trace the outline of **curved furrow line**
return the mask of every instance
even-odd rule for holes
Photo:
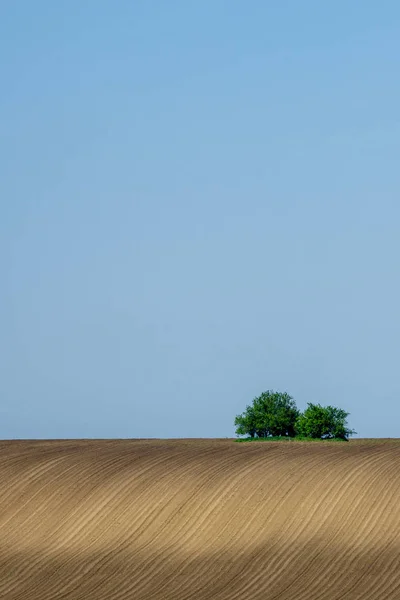
[[[371,540],[371,522],[376,517],[376,512],[371,512],[369,518],[359,523],[357,530],[357,534],[353,536],[353,539],[348,541],[346,552],[346,563],[349,570],[360,560],[359,546],[358,542],[360,537],[367,536],[369,541]],[[308,563],[308,567],[312,567],[314,562],[318,561],[320,557],[326,550],[327,545],[334,546],[335,542],[339,542],[341,537],[345,539],[346,528],[353,527],[358,520],[355,517],[356,506],[354,506],[347,516],[343,516],[340,522],[340,525],[332,535],[332,532],[326,542],[322,539],[318,545],[319,550],[315,552],[312,558]],[[299,599],[306,597],[312,591],[316,593],[318,598],[320,595],[317,591],[311,589],[315,586],[311,585],[308,587],[303,587]],[[328,579],[337,566],[330,564],[325,568],[325,575]],[[331,587],[334,587],[334,582],[332,578],[332,584],[326,586],[326,593],[329,593]],[[370,486],[372,487],[376,481],[376,477],[371,479]],[[363,493],[368,493],[365,487]],[[321,597],[324,595],[321,592]]]
[[[31,497],[31,501],[35,497],[42,491],[60,479],[68,482],[68,478],[66,478],[66,472],[72,474],[71,481],[76,480],[77,474],[77,464],[74,463],[67,469],[57,475],[54,479],[49,482],[48,481]],[[36,561],[32,561],[28,569],[22,564],[17,565],[13,571],[17,585],[23,581],[21,574],[23,571],[25,580],[30,578],[32,570],[37,567],[37,563],[42,559],[40,558]],[[109,469],[114,469],[115,465],[115,460],[113,457],[108,460],[98,464],[91,470],[90,479],[94,480],[96,475],[107,473]],[[62,544],[57,537],[58,532],[65,525],[61,523],[54,527],[51,535],[47,535],[46,542],[47,547],[51,547],[50,541],[53,539],[60,553],[69,540],[64,536]],[[71,520],[79,511],[81,506],[77,505],[72,510],[70,516]],[[91,488],[86,495],[86,499],[92,497],[94,492]],[[57,487],[50,498],[58,495]],[[85,524],[86,514],[81,517],[81,521]],[[75,520],[73,524],[76,528],[80,523]],[[35,515],[30,513],[27,519],[32,519]],[[62,501],[64,503],[68,502],[68,497]],[[89,505],[89,510],[93,510],[93,506]],[[0,584],[0,593],[2,592],[2,588]],[[40,527],[40,521],[36,524]]]
[[[146,570],[145,577],[148,579],[151,575],[155,575],[149,570],[149,566],[150,558],[146,560]],[[157,557],[160,553],[160,545],[157,545],[155,565],[156,569],[159,561],[159,557],[157,561]],[[138,579],[136,576],[135,583],[135,590],[136,596],[139,592],[138,585]],[[181,535],[179,530],[175,532],[174,537],[180,539]],[[127,591],[124,587],[123,591],[121,588],[121,596],[127,592]],[[167,539],[170,546],[174,540],[170,538]],[[196,531],[198,529],[198,525],[196,522],[193,527]],[[154,594],[154,588],[152,585],[152,597]],[[249,468],[249,464],[247,461],[247,469]],[[168,553],[168,559],[170,559],[170,553]],[[159,532],[158,535],[160,536],[162,532]],[[233,481],[232,487],[235,485]],[[208,483],[210,479],[208,476]],[[217,489],[217,495],[219,492]],[[231,474],[230,478],[233,476]],[[257,461],[259,460],[257,457]]]
[[[249,550],[258,545],[259,540],[263,535],[263,531],[256,522],[259,518],[259,512],[254,512],[252,516],[246,520],[245,527],[241,529],[242,539],[250,536],[249,530],[251,529],[251,525],[255,524],[255,530],[254,528],[251,538],[253,544],[242,547],[238,552],[237,548],[234,552],[233,547],[238,544],[236,539],[232,539],[230,543],[224,545],[222,551],[225,552],[229,552],[232,546],[232,550],[231,554],[234,555],[236,560],[237,560],[249,553]],[[285,499],[293,493],[293,488],[289,488],[285,493]],[[273,509],[270,514],[269,520],[273,519],[274,513]],[[211,595],[205,597],[215,597],[215,590],[212,590]],[[283,498],[279,498],[276,503],[282,503]],[[287,479],[288,475],[284,472],[283,479]],[[258,490],[256,487],[254,494],[257,494]],[[250,557],[249,561],[250,563],[254,560]],[[307,457],[305,463],[309,462]],[[204,589],[202,589],[202,593],[205,594]],[[199,578],[202,576],[199,572]],[[209,561],[211,563],[212,556]],[[280,487],[280,484],[275,487]]]
[[[369,511],[362,513],[367,515],[356,529],[357,533],[354,539],[365,546],[367,541],[367,546],[371,548],[375,548],[379,545],[381,548],[380,554],[387,551],[391,545],[400,543],[400,508],[396,514],[395,524],[386,509],[391,505],[396,506],[396,493],[386,487],[383,494],[377,490],[374,495],[376,479],[385,477],[386,482],[390,486],[398,489],[399,485],[393,486],[393,480],[398,474],[398,469],[395,462],[389,461],[389,465],[386,469],[382,469],[374,479],[370,478],[369,485],[371,492],[367,494],[368,488],[363,486],[360,500],[357,504],[358,507],[367,495],[369,502]],[[346,565],[348,569],[354,568],[354,564],[359,558],[358,549],[354,543],[354,548],[350,548],[346,556]],[[384,530],[387,529],[389,524],[394,532],[398,532],[396,536],[390,540]],[[322,599],[325,594],[321,592],[315,596],[315,600]],[[370,563],[370,567],[380,559],[378,554]],[[332,584],[327,586],[324,591],[328,592],[335,584],[333,581]],[[377,496],[380,502],[373,502],[370,496]],[[332,567],[324,572],[327,577],[333,569]],[[377,590],[374,586],[371,592],[376,597]],[[385,585],[382,575],[379,581],[381,585]],[[378,543],[384,536],[384,545]],[[341,529],[349,526],[349,523],[342,525]],[[378,521],[380,526],[372,528]],[[386,515],[386,519],[378,518],[383,515]],[[356,584],[349,590],[350,591],[356,588]],[[371,529],[374,529],[374,534],[371,536]],[[303,594],[306,598],[306,589]],[[355,557],[351,558],[352,553]]]
[[[352,442],[347,445],[243,445],[219,441],[123,441],[117,440],[10,444],[10,460],[0,460],[0,479],[15,489],[0,488],[0,511],[14,503],[13,516],[3,525],[0,552],[0,596],[8,600],[188,600],[232,600],[251,598],[262,589],[270,599],[328,600],[385,600],[399,596],[400,509],[396,509],[400,490],[400,446],[392,442]]]
[[[75,480],[75,475],[76,469],[75,465],[72,465],[55,475],[53,479],[47,480],[39,485],[40,481],[44,478],[42,476],[38,476],[34,479],[38,489],[33,493],[29,493],[30,486],[29,484],[24,486],[25,490],[24,494],[27,496],[27,500],[22,503],[8,519],[1,524],[0,529],[6,528],[6,526],[11,524],[11,520],[14,519],[38,497],[51,487],[58,481],[64,478],[66,473],[73,473],[72,480]],[[19,522],[19,526],[25,525],[28,521],[34,519],[35,515],[30,511],[28,515],[23,520]],[[48,496],[44,502],[50,503],[51,499],[58,494],[57,490]]]
[[[154,482],[150,484],[145,492],[136,497],[136,503],[144,505],[143,506],[140,513],[136,513],[136,519],[130,522],[131,528],[137,537],[142,531],[145,531],[148,525],[153,519],[154,514],[159,514],[159,504],[158,504],[150,509],[150,500],[156,495],[161,496],[160,503],[164,500],[163,492],[167,490],[171,487],[170,480],[172,478],[174,483],[174,487],[176,490],[168,500],[171,500],[180,493],[180,489],[176,484],[187,479],[187,472],[181,468],[186,461],[177,461],[175,465],[168,470],[168,478],[161,478],[157,480],[157,494],[154,493]],[[139,520],[140,522],[140,530],[135,526]],[[200,469],[194,470],[191,471],[195,473]],[[145,516],[145,519],[141,521],[142,516]],[[180,474],[175,476],[175,473],[179,473]]]
[[[174,594],[176,598],[177,589],[176,591],[176,587],[174,593]],[[202,532],[203,534],[203,529]],[[256,491],[257,493],[257,490]],[[225,548],[224,549],[225,551]]]
[[[337,484],[336,479],[331,480],[319,495],[317,501],[313,500],[313,503],[302,518],[301,516],[304,511],[304,504],[310,501],[310,495],[301,503],[298,506],[292,517],[287,520],[275,542],[269,545],[270,550],[276,550],[276,555],[268,562],[268,570],[272,573],[269,579],[269,585],[274,584],[276,580],[280,579],[285,568],[291,564],[296,564],[296,557],[302,552],[302,548],[296,544],[296,540],[302,536],[320,510],[321,505],[326,503],[328,499],[333,503],[337,501],[337,498],[345,493],[347,483],[354,475],[358,471],[363,468],[364,462],[364,457],[356,468],[342,478],[339,486],[335,491],[335,496],[333,496],[332,491]],[[252,561],[252,565],[255,569],[259,564],[259,575],[255,574],[252,579],[252,583],[256,586],[259,580],[263,576],[261,567],[264,560],[262,552],[257,559],[256,556]],[[246,588],[246,582],[242,582],[237,588],[232,596],[232,600],[235,600],[241,596]],[[331,479],[331,474],[329,473],[323,477],[317,475],[319,487],[323,485],[325,481]],[[343,457],[338,456],[336,461],[332,462],[329,466],[341,464]],[[276,596],[269,599],[272,600],[280,596]],[[315,465],[310,466],[310,472]],[[381,460],[379,456],[376,460]]]
[[[358,500],[353,500],[350,505],[352,507],[346,511],[341,521],[341,526],[337,528],[336,534],[330,538],[329,542],[336,539],[344,531],[350,528],[351,522],[350,517],[353,516],[356,510],[365,504],[365,498],[368,498],[369,509],[367,513],[364,511],[364,518],[358,525],[352,541],[354,548],[350,547],[346,557],[346,564],[348,568],[352,568],[354,562],[358,560],[357,547],[362,542],[364,546],[366,539],[369,546],[374,548],[380,538],[384,535],[384,531],[389,516],[385,509],[392,503],[395,497],[391,490],[393,479],[398,473],[396,463],[389,460],[387,468],[383,468],[373,475],[371,474],[360,486],[361,492]],[[376,486],[377,481],[383,478],[389,483],[382,493]],[[325,575],[328,576],[333,568],[332,566],[325,571]],[[388,539],[385,535],[385,551],[387,548]],[[326,592],[335,584],[326,586]],[[356,554],[353,560],[351,557],[352,553]],[[322,592],[318,597],[323,598]],[[384,517],[378,520],[379,515]],[[378,521],[380,526],[376,527]],[[304,589],[304,596],[307,594]],[[370,530],[374,531],[373,535]],[[384,515],[387,515],[386,520]],[[400,531],[400,526],[397,530]]]
[[[65,521],[55,528],[46,541],[47,551],[51,550],[51,539],[57,548],[57,552],[52,552],[51,555],[53,559],[62,554],[64,547],[73,541],[76,542],[80,540],[80,535],[84,540],[87,527],[90,522],[92,511],[99,512],[98,502],[89,503],[97,493],[96,489],[91,489],[83,500],[88,504],[88,508],[82,512],[82,505],[75,505],[70,514],[70,521],[77,513],[80,517],[74,521],[69,536],[65,532],[61,543],[58,536],[60,529],[65,528]],[[108,474],[109,471],[114,472],[120,462],[125,462],[125,457],[120,455],[116,464],[114,455],[106,461],[102,462],[96,470],[91,472],[91,479],[94,479],[93,474]],[[31,571],[36,569],[41,559],[39,558],[36,562],[32,562],[28,571],[22,564],[19,571],[23,571],[27,580],[31,575]],[[18,583],[21,583],[21,576],[17,569],[15,574],[18,579]],[[113,495],[115,496],[121,492],[118,489]],[[83,553],[87,552],[88,545],[83,549]],[[76,469],[76,464],[70,468]],[[98,541],[95,538],[94,542]]]
[[[274,562],[279,564],[284,558],[281,555],[287,547],[292,549],[292,543],[295,542],[298,536],[298,526],[295,522],[298,518],[296,513],[296,509],[294,509],[291,517],[287,518],[285,523],[281,527],[279,533],[276,532],[272,540],[268,540],[268,549],[270,554],[274,553],[274,558],[269,560],[268,566],[268,570],[274,572],[274,577],[269,579],[269,584],[274,579],[279,579],[280,575],[280,570],[272,568]],[[259,535],[253,535],[251,544],[244,549],[242,554],[248,554],[247,567],[252,569],[252,584],[255,588],[262,578],[265,567],[265,555],[258,550],[262,545],[262,539],[263,533],[260,529]],[[232,594],[232,598],[240,597],[248,585],[239,574],[236,578],[239,580],[234,592]],[[296,496],[296,488],[291,489],[291,495]],[[268,521],[269,525],[274,519],[276,515],[271,515],[271,517]],[[319,473],[314,477],[320,480],[320,475]],[[303,528],[307,527],[308,523],[303,523]],[[292,557],[288,557],[288,562],[292,562]],[[296,539],[292,540],[293,536]]]
[[[49,471],[56,464],[60,462],[66,462],[70,460],[71,456],[66,457],[61,457],[56,459],[48,460],[44,463],[39,472],[39,467],[34,469],[34,478],[29,475],[28,477],[20,475],[21,482],[16,490],[16,488],[12,489],[8,488],[8,492],[11,494],[20,489],[25,489],[31,487],[34,482],[43,479],[45,473]],[[24,508],[28,502],[32,502],[35,496],[42,491],[42,487],[47,483],[45,481],[45,484],[41,484],[40,488],[33,496],[32,493],[26,503],[21,506],[20,509]],[[52,484],[54,480],[58,480],[62,477],[64,473],[60,473],[52,480],[48,483]],[[71,468],[76,468],[77,465],[71,465]]]
[[[341,488],[342,492],[335,497],[332,494],[330,510],[325,509],[325,512],[323,521],[325,524],[330,515],[333,511],[340,503],[342,499],[343,495],[343,491],[347,494],[347,490],[342,486]],[[318,553],[318,546],[316,552],[315,548],[313,553],[318,559],[318,555],[324,550],[324,547],[320,548]],[[314,541],[316,536],[320,535],[319,528],[315,528],[313,533]],[[355,474],[354,469],[351,473],[352,480],[355,478]],[[328,543],[331,544],[332,542],[332,535],[331,535]],[[292,560],[296,560],[296,556],[291,556]],[[298,553],[299,553],[303,550],[300,546]],[[281,566],[287,567],[287,562]],[[310,563],[310,558],[308,558],[308,566]],[[345,480],[343,483],[347,483]],[[371,467],[371,460],[370,465]]]
[[[137,570],[135,574],[135,593],[137,594],[141,591],[140,584],[142,578],[143,579],[147,579],[152,576],[154,577],[156,573],[151,570],[151,567],[154,563],[155,570],[157,570],[160,562],[159,557],[164,544],[159,543],[153,553],[150,553],[147,558],[146,563],[142,569],[146,571],[141,579],[140,576]],[[181,508],[181,502],[179,502],[175,511],[166,524],[165,522],[162,527],[146,546],[149,548],[154,545],[158,538],[163,538],[163,533],[167,527],[168,523],[172,521]],[[226,472],[226,465],[222,464],[213,474],[212,479],[208,473],[203,473],[203,478],[209,482],[213,479],[218,478],[220,474]],[[175,530],[173,535],[167,538],[167,544],[172,545],[175,539],[181,539],[180,529]],[[191,498],[186,498],[186,503],[198,493],[197,489],[192,494]],[[120,593],[122,597],[127,591],[124,587]],[[192,526],[197,531],[198,527],[197,523]],[[176,495],[180,494],[182,490],[178,490]],[[249,462],[245,468],[249,469]],[[114,600],[121,596],[117,595]],[[215,492],[219,494],[219,489]],[[232,463],[232,457],[229,457],[231,461]],[[140,551],[144,550],[140,547]],[[167,559],[170,559],[169,554]],[[153,560],[153,554],[155,555]]]
[[[3,475],[4,481],[8,483],[6,484],[3,493],[0,486],[0,506],[5,506],[8,504],[14,505],[15,500],[27,487],[31,487],[36,482],[42,479],[44,474],[61,462],[65,462],[68,460],[65,457],[61,457],[40,465],[30,470],[29,474],[22,477],[19,472],[18,475],[12,476],[17,471],[13,468],[5,469]],[[12,518],[26,506],[30,501],[30,497],[26,502],[18,506],[17,511],[9,518]],[[11,519],[8,519],[0,523],[0,530],[7,522]],[[14,478],[18,483],[14,483]]]
[[[210,554],[202,564],[196,575],[196,579],[201,579],[212,563],[217,553],[222,551],[227,553],[231,552],[237,556],[237,552],[234,552],[233,547],[238,544],[236,539],[231,535],[231,539],[217,550]],[[293,492],[293,488],[288,488],[283,497],[277,498],[274,506],[270,507],[271,518],[279,504]],[[249,530],[251,525],[257,521],[259,515],[256,511],[251,517],[246,520],[246,527],[242,530],[242,535]],[[238,506],[229,520],[226,521],[223,529],[226,530],[231,526],[231,523],[235,515],[243,509],[240,505]],[[282,482],[287,479],[287,473],[283,473],[281,477],[277,477],[275,483],[277,488],[280,489]],[[256,524],[256,530],[253,534],[252,538],[256,544],[259,537],[262,536],[262,531]],[[259,489],[255,486],[248,496],[246,500],[248,502],[259,493]],[[186,567],[196,560],[198,555],[196,554],[184,564]],[[177,600],[181,598],[179,594],[180,588],[175,588],[173,597]],[[222,534],[221,530],[215,532],[214,541]],[[243,555],[247,552],[248,548],[246,545],[242,550]],[[215,597],[215,586],[213,585],[212,596],[209,597]],[[309,460],[306,456],[303,462],[308,464]],[[193,588],[193,579],[192,586]]]
[[[80,521],[83,521],[85,527],[80,527],[80,524],[75,521],[74,526],[75,527],[74,534],[72,537],[63,540],[63,547],[67,543],[72,541],[72,538],[76,542],[80,533],[82,533],[82,537],[85,537],[87,527],[90,520],[86,512],[80,511]],[[120,486],[112,495],[115,497],[120,496],[123,490]],[[80,552],[85,555],[92,544],[87,544]],[[48,593],[47,595],[51,598],[53,593],[48,581],[47,583]],[[156,463],[163,462],[169,459],[163,458],[165,459],[158,459],[154,461]],[[97,543],[101,538],[101,536],[97,536],[93,543]],[[151,470],[152,466],[147,466],[145,470],[147,471]],[[78,553],[76,551],[74,554],[74,559],[75,561]],[[99,512],[98,501],[96,502],[97,508],[97,512]],[[58,542],[58,548],[61,552],[60,544]],[[108,500],[110,500],[110,493],[108,496]],[[113,468],[115,468],[115,464],[113,464]],[[51,557],[54,558],[54,553]],[[55,535],[51,536],[55,538]],[[129,486],[129,481],[127,485]]]
[[[227,476],[223,486],[216,488],[212,496],[207,498],[207,511],[203,508],[201,514],[195,513],[197,520],[192,517],[190,527],[185,527],[186,523],[182,524],[181,528],[176,531],[173,537],[169,539],[164,551],[169,561],[173,560],[179,552],[179,549],[171,550],[170,548],[176,539],[180,540],[180,545],[187,544],[194,539],[200,529],[203,537],[201,549],[196,552],[193,552],[191,557],[185,561],[184,568],[186,569],[197,560],[199,555],[209,550],[210,543],[215,544],[215,540],[221,535],[221,529],[216,531],[213,522],[207,526],[207,520],[211,520],[211,515],[223,512],[225,506],[229,500],[229,496],[234,488],[238,486],[243,479],[258,469],[260,465],[260,458],[256,457],[251,465],[250,462],[243,466],[239,472]],[[212,561],[212,556],[208,555],[208,558],[203,560],[201,571],[196,573],[196,578],[201,577],[203,572],[208,570],[208,563]],[[152,592],[153,598],[164,589],[165,584],[163,583],[156,587],[152,587]],[[174,587],[174,599],[179,600],[181,586]],[[259,490],[255,489],[249,493],[247,501],[251,500],[253,496],[257,494]],[[226,530],[229,526],[229,519],[225,524],[223,529]],[[213,531],[214,536],[208,536],[209,529]],[[191,583],[193,589],[195,580],[193,575]],[[221,547],[217,552],[225,551],[225,547]],[[160,562],[157,555],[158,564]]]
[[[397,542],[392,541],[390,547],[394,546],[394,557],[382,569],[379,574],[383,582],[373,589],[366,590],[363,595],[363,600],[370,600],[374,599],[379,600],[395,599],[400,598],[400,568],[399,547]],[[398,574],[394,582],[393,580],[393,573]]]
[[[39,489],[36,490],[34,494],[31,493],[28,501],[20,508],[24,508],[25,504],[32,501],[47,487],[51,486],[57,481],[65,477],[66,472],[76,471],[74,472],[75,478],[78,464],[71,464],[67,469],[63,470],[54,476],[52,479],[46,480],[40,484]],[[91,471],[92,473],[91,477],[93,478],[93,471],[95,475],[104,471],[104,464],[100,465],[100,463],[97,471],[92,469]],[[29,481],[24,483],[24,487],[29,488]],[[42,475],[36,479],[43,479],[43,473]],[[54,495],[56,495],[58,491],[57,487]],[[46,471],[48,470],[46,467]],[[63,461],[66,462],[66,460]]]
[[[159,514],[159,505],[154,506],[152,509],[149,509],[149,500],[155,496],[160,497],[160,503],[164,501],[163,490],[171,488],[170,477],[164,479],[164,483],[160,488],[160,479],[157,483],[157,490],[155,494],[153,487],[150,485],[146,496],[142,494],[142,495],[138,500],[140,499],[142,506],[141,512],[137,516],[137,522],[144,517],[140,524],[140,528],[135,530],[136,535],[140,536],[145,533],[149,525],[153,522],[155,514]],[[181,482],[186,482],[188,474],[182,467],[185,465],[186,461],[183,461],[177,462],[176,470],[180,472],[180,476],[173,480],[173,486],[175,490],[168,499],[170,503],[183,491],[177,484]],[[219,464],[217,463],[213,469],[214,476],[223,471],[224,467],[230,461],[226,460],[226,462]],[[191,468],[191,475],[196,474],[199,479],[202,475],[204,470],[201,465],[196,469]],[[150,542],[140,548],[142,549],[150,544]],[[163,508],[168,508],[165,504]],[[170,476],[170,470],[168,474]]]
[[[24,564],[17,560],[16,564],[9,564],[9,572],[12,572],[15,582],[15,586],[20,585],[23,581],[22,573],[24,573],[25,578],[28,579],[31,573],[31,571],[35,569],[36,564],[35,562],[31,562],[28,569],[25,564]],[[54,484],[54,482],[65,477],[65,472],[73,472],[72,480],[75,480],[75,473],[76,469],[74,464],[67,469],[59,474],[51,481],[44,484],[30,499],[31,501],[47,488]],[[12,590],[11,583],[4,582],[0,584],[0,594],[5,593],[5,585],[8,593]],[[28,521],[32,520],[36,517],[35,513],[30,512],[23,522],[19,524],[19,529]],[[36,528],[40,529],[41,524],[39,520],[36,524]],[[0,546],[0,561],[3,557],[3,553]],[[50,496],[57,495],[57,491]],[[24,507],[30,502],[24,503]]]
[[[354,570],[358,568],[358,564],[362,561],[366,551],[369,555],[369,568],[373,568],[374,564],[381,561],[381,557],[387,554],[388,549],[393,545],[398,545],[399,540],[394,539],[386,540],[383,545],[382,538],[383,533],[380,529],[375,527],[375,532],[373,536],[370,531],[365,526],[364,531],[360,526],[360,539],[357,546],[351,546],[346,549],[346,569]],[[375,512],[371,514],[369,520],[378,519],[386,508],[383,506],[378,508]],[[392,504],[396,501],[395,497],[387,498],[387,504]],[[383,573],[380,569],[380,585],[385,585],[383,578]],[[375,597],[378,591],[374,582],[373,588]],[[329,568],[326,575],[329,576],[333,569]],[[400,524],[398,521],[396,525],[398,532],[400,529]],[[364,533],[366,541],[361,537],[362,530]],[[334,582],[328,588],[334,587]],[[362,542],[363,549],[360,548]],[[318,597],[323,598],[322,594]],[[355,589],[355,586],[349,589]],[[377,551],[379,548],[379,554]]]
[[[125,535],[123,542],[116,546],[112,547],[108,553],[92,563],[91,570],[99,563],[107,563],[107,557],[111,556],[114,560],[118,554],[123,552],[126,550],[126,546],[129,545],[130,539],[128,539],[136,535],[134,530],[129,537]],[[92,545],[98,544],[112,526],[111,525],[103,530],[102,535],[98,535],[92,543],[88,544],[79,551],[75,552],[73,558],[69,559],[75,562],[80,555],[85,556]],[[43,600],[48,596],[53,599],[53,590],[49,587],[46,595]],[[121,495],[124,488],[120,487],[116,490],[114,495]],[[73,579],[79,582],[80,572],[76,570],[76,575]],[[85,571],[87,567],[84,563],[81,570]],[[86,532],[83,528],[81,530],[84,538]],[[170,472],[181,469],[178,467]],[[119,504],[123,504],[124,499],[122,499]],[[71,586],[76,582],[71,581]],[[119,517],[124,516],[120,512]],[[85,524],[85,530],[87,527],[87,521]],[[129,512],[129,508],[124,511]],[[158,511],[156,507],[154,511]],[[77,537],[75,534],[75,542]]]
[[[300,600],[309,598],[311,593],[315,594],[315,600],[326,597],[327,594],[333,594],[337,592],[338,588],[337,581],[329,579],[330,574],[337,566],[330,564],[324,570],[324,577],[331,583],[324,586],[322,591],[319,582],[312,581],[307,585],[301,586],[299,592],[299,579],[289,585],[281,590],[282,593],[288,591],[292,588],[296,593],[296,598]],[[349,527],[356,511],[362,502],[361,496],[358,501],[356,500],[351,504],[347,511],[347,515],[342,515],[339,526],[333,535],[331,534],[327,542],[323,535],[318,545],[314,550],[313,555],[307,559],[307,569],[309,570],[326,550],[327,544],[332,545]],[[357,538],[353,539],[353,546],[358,538],[363,536],[370,522],[376,518],[376,512],[380,510],[379,506],[376,511],[370,513],[368,519],[364,519],[362,523],[357,529]],[[364,482],[363,489],[363,494],[375,485],[377,479],[384,473],[379,472],[369,478],[368,483]],[[350,569],[352,563],[358,559],[357,555],[351,560],[352,553],[356,552],[358,548],[354,547],[353,550],[349,547],[346,557],[346,563]],[[338,502],[335,502],[330,511],[331,514],[337,507]],[[392,469],[391,464],[386,471],[390,472]]]

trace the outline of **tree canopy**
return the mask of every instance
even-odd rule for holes
[[[308,403],[306,410],[302,414],[297,408],[295,401],[288,393],[276,392],[272,390],[268,390],[253,400],[252,404],[247,406],[244,412],[236,417],[234,422],[237,436],[245,435],[254,438],[283,437],[297,437],[317,439],[345,439],[357,432],[348,428],[347,421],[349,414],[343,409],[331,406],[324,407],[319,404]]]
[[[296,431],[301,436],[313,438],[330,439],[346,439],[356,431],[347,428],[347,419],[349,413],[339,408],[331,406],[324,407],[319,404],[308,403],[306,410],[299,416],[296,425]]]
[[[292,397],[285,393],[276,392],[269,390],[264,392],[258,397],[254,398],[252,405],[246,407],[246,410],[241,415],[237,415],[235,419],[236,433],[239,435],[249,435],[250,437],[287,436],[295,436],[295,425],[299,412]]]

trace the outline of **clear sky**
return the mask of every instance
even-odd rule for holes
[[[290,392],[302,410],[308,401],[340,406],[352,413],[348,423],[363,437],[400,437],[400,3],[396,0],[276,1],[102,0],[4,0],[0,7],[0,366],[0,438],[117,437],[233,437],[233,418],[266,388]]]

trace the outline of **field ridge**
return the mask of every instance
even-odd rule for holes
[[[353,440],[340,444],[299,442],[293,445],[281,442],[238,444],[228,439],[138,440],[24,440],[0,441],[0,598],[7,600],[207,600],[240,600],[262,595],[270,600],[400,600],[400,439]]]

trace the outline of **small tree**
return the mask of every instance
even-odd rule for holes
[[[342,409],[331,406],[324,407],[319,404],[308,403],[306,410],[298,416],[296,424],[296,433],[301,436],[313,438],[330,439],[334,438],[347,440],[349,436],[357,432],[347,428],[347,421],[348,413]]]
[[[286,393],[275,392],[270,389],[254,399],[251,406],[247,406],[245,412],[235,417],[236,435],[248,435],[252,437],[285,436],[289,436],[293,437],[295,434],[295,426],[299,413],[293,398]]]
[[[236,435],[250,435],[253,439],[256,433],[256,429],[255,414],[253,406],[247,406],[245,412],[240,415],[237,415],[234,422],[236,429]]]

